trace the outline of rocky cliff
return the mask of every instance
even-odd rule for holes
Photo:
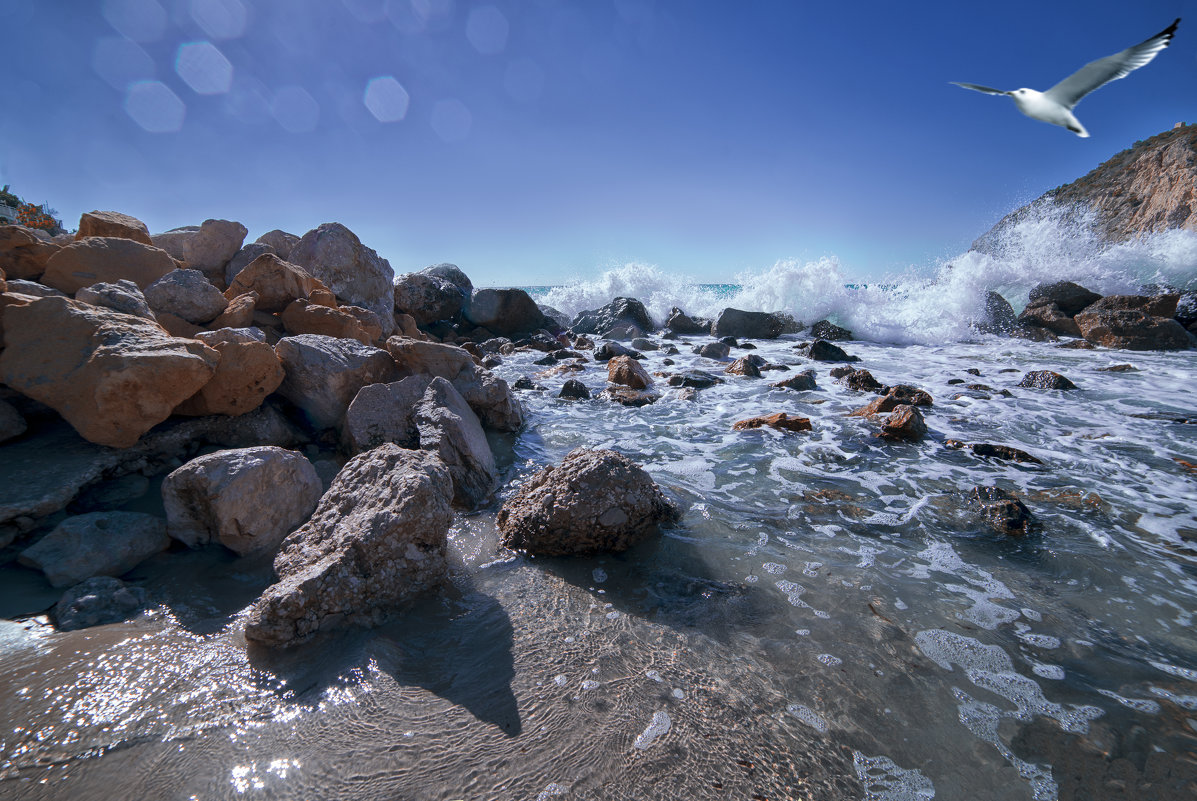
[[[1078,180],[1051,190],[1031,203],[1010,213],[972,244],[972,249],[984,252],[993,251],[1003,230],[1048,204],[1060,207],[1093,212],[1092,224],[1100,236],[1110,242],[1121,242],[1143,234],[1179,228],[1197,231],[1197,125],[1179,123],[1173,129],[1144,140],[1110,158]]]

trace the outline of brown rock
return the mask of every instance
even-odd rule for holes
[[[289,257],[290,252],[299,241],[299,236],[278,229],[274,229],[259,237],[255,242],[267,245],[272,248],[279,257],[285,260]]]
[[[760,428],[766,426],[785,431],[799,432],[813,430],[809,418],[801,417],[792,417],[782,412],[751,418],[738,421],[733,424],[734,430],[747,430]]]
[[[1027,507],[1011,493],[996,487],[976,486],[969,497],[971,503],[977,508],[980,515],[996,532],[1012,536],[1022,536],[1028,533],[1034,525],[1033,517]]]
[[[257,292],[259,297],[256,303],[256,310],[268,312],[281,312],[295,300],[306,298],[317,288],[328,290],[323,284],[302,268],[281,259],[273,254],[264,254],[253,261],[236,276],[225,292],[225,297],[230,299],[249,292]]]
[[[394,317],[397,335],[408,338],[427,341],[429,337],[426,333],[420,330],[413,317],[407,314],[401,313],[395,313]]]
[[[299,299],[292,302],[281,314],[281,319],[288,335],[313,334],[356,340],[368,346],[373,340],[364,330],[356,317],[341,310],[313,304],[305,299]]]
[[[888,413],[896,409],[901,403],[898,398],[888,394],[875,399],[865,406],[850,413],[849,416],[862,417],[869,417],[877,414]]]
[[[41,282],[68,294],[73,294],[79,289],[100,282],[113,283],[122,279],[129,279],[143,290],[178,267],[172,257],[164,250],[129,239],[114,237],[90,237],[61,248],[48,259]]]
[[[80,219],[78,231],[74,238],[80,240],[90,237],[115,237],[129,239],[150,246],[154,246],[145,223],[136,218],[114,211],[91,211],[83,214]]]
[[[924,406],[929,407],[933,405],[933,399],[931,395],[925,391],[911,385],[899,384],[887,388],[886,394],[895,398],[898,402],[915,406]]]
[[[209,324],[209,330],[215,331],[225,328],[239,329],[253,326],[253,315],[256,309],[256,301],[259,296],[257,292],[251,291],[234,297],[230,300],[224,312]]]
[[[659,526],[673,522],[679,516],[676,507],[665,497],[646,471],[615,451],[575,449],[557,466],[548,466],[532,477],[502,506],[497,519],[503,546],[540,555],[566,555],[625,550],[657,531]]]
[[[201,416],[215,414],[237,416],[258,408],[271,393],[278,389],[284,379],[284,369],[273,348],[264,341],[235,329],[223,329],[212,332],[200,332],[195,337],[219,353],[220,359],[213,377],[194,395],[175,408],[175,413],[188,416]]]
[[[290,260],[318,279],[343,302],[369,309],[379,315],[386,334],[390,335],[394,308],[393,280],[394,274],[388,261],[363,244],[355,234],[340,223],[325,223],[303,235],[289,255]]]
[[[370,344],[376,343],[382,338],[383,328],[378,317],[374,312],[358,306],[348,305],[339,306],[339,310],[356,318],[362,329],[369,339]]]
[[[1085,308],[1083,312],[1112,311],[1140,311],[1149,316],[1171,318],[1176,316],[1180,293],[1151,296],[1114,295],[1102,297]]]
[[[651,391],[637,390],[622,386],[616,386],[607,388],[600,393],[599,398],[603,400],[614,402],[627,407],[638,408],[654,403],[660,399],[660,395]]]
[[[129,447],[154,425],[165,420],[179,403],[199,390],[214,375],[220,354],[200,342],[169,337],[158,325],[138,317],[124,315],[63,298],[42,298],[24,305],[6,308],[4,318],[6,348],[0,356],[0,372],[4,383],[58,411],[87,440],[112,447]]]
[[[1056,303],[1049,300],[1042,300],[1036,303],[1029,304],[1018,317],[1019,323],[1041,327],[1061,335],[1077,337],[1081,336],[1080,331],[1072,315],[1065,314]]]
[[[45,242],[36,236],[30,229],[15,225],[0,225],[0,267],[9,279],[38,280],[44,273],[48,259],[61,248],[57,245]]]
[[[917,442],[924,438],[927,432],[927,428],[922,415],[915,406],[902,404],[896,407],[890,415],[882,424],[880,436],[884,439]]]
[[[155,321],[173,337],[188,339],[193,339],[200,332],[205,330],[202,326],[197,325],[169,312],[161,311],[154,314]]]
[[[308,297],[310,303],[335,309],[340,307],[334,294],[328,289],[321,287],[316,287]]]
[[[723,371],[727,374],[738,375],[746,377],[753,377],[757,378],[761,377],[761,373],[756,361],[752,356],[738,358]]]
[[[1105,347],[1135,350],[1184,350],[1191,347],[1192,341],[1187,331],[1173,319],[1148,315],[1143,310],[1086,310],[1074,318],[1086,340]]]
[[[771,385],[772,387],[788,389],[799,391],[808,391],[816,389],[816,374],[814,370],[805,370],[791,377]]]
[[[858,391],[869,392],[885,392],[885,386],[875,379],[869,371],[865,369],[853,369],[843,375],[838,380],[850,389]]]
[[[616,356],[608,361],[608,381],[638,390],[643,390],[653,383],[652,379],[644,368],[635,360],[628,356]]]

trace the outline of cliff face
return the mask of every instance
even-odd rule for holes
[[[1197,231],[1197,125],[1183,125],[1139,142],[1109,159],[1080,179],[1050,191],[1031,203],[1009,214],[973,243],[972,249],[984,252],[993,250],[1001,230],[1019,221],[1044,204],[1053,203],[1058,208],[1092,209],[1097,233],[1108,242],[1120,242],[1145,234],[1179,228]]]

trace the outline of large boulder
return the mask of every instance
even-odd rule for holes
[[[324,490],[314,466],[300,453],[271,445],[220,451],[191,460],[168,475],[162,485],[162,497],[165,508],[168,534],[192,548],[218,542],[240,555],[273,551],[289,533],[308,519]]]
[[[1085,313],[1104,311],[1140,311],[1149,316],[1171,318],[1176,316],[1179,301],[1181,297],[1180,293],[1147,296],[1143,295],[1111,295],[1103,297],[1083,309]]]
[[[810,334],[813,338],[831,341],[849,341],[854,338],[851,330],[836,325],[825,319],[813,323],[810,330]]]
[[[446,278],[421,272],[417,272],[396,277],[394,285],[394,307],[396,312],[410,315],[420,325],[425,325],[442,320],[452,320],[460,315],[466,297],[460,288]]]
[[[486,428],[501,431],[517,431],[523,424],[523,409],[505,381],[478,367],[469,353],[459,347],[394,336],[386,341],[387,349],[404,375],[421,375],[438,376],[447,379],[467,402]]]
[[[170,542],[164,522],[161,518],[137,512],[111,511],[90,513],[67,518],[37,543],[21,552],[17,560],[22,564],[42,570],[53,587],[71,586],[94,576],[120,576],[155,554],[166,549]]]
[[[630,339],[654,331],[655,326],[649,314],[642,303],[634,298],[616,297],[611,302],[596,310],[579,312],[571,323],[570,328],[575,334],[594,335],[625,339]]]
[[[665,323],[666,328],[678,335],[706,335],[711,333],[711,321],[705,318],[695,318],[688,315],[677,307],[672,307]]]
[[[19,436],[27,430],[27,423],[19,411],[8,402],[0,400],[0,443]]]
[[[453,482],[455,504],[467,509],[474,508],[489,497],[496,485],[497,475],[494,459],[484,432],[476,416],[462,397],[445,378],[435,377],[429,383],[424,395],[411,412],[418,432],[419,449],[435,454],[447,467]]]
[[[659,526],[677,520],[677,507],[666,498],[647,472],[626,457],[611,450],[588,450],[579,448],[569,453],[559,466],[547,466],[527,481],[501,508],[497,521],[504,546],[538,555],[563,555],[625,550],[655,532]]]
[[[142,292],[134,282],[125,279],[110,283],[103,282],[79,289],[74,298],[78,301],[154,321],[155,317]]]
[[[384,334],[388,335],[393,329],[393,312],[394,298],[392,285],[394,274],[389,262],[364,245],[354,233],[340,223],[326,223],[306,233],[292,249],[288,259],[318,279],[334,293],[339,301],[369,309],[378,315],[384,327]]]
[[[980,318],[976,325],[977,329],[986,333],[1011,333],[1017,325],[1018,320],[1010,303],[999,293],[989,290],[983,298]],[[817,338],[820,334],[814,334]],[[829,337],[820,337],[826,339]]]
[[[773,339],[781,335],[784,328],[783,321],[773,314],[739,310],[731,308],[725,308],[712,325],[712,335],[718,337],[731,336],[758,339]]]
[[[219,414],[235,416],[247,413],[259,407],[271,393],[278,389],[285,377],[285,371],[274,349],[262,338],[247,330],[226,328],[210,332],[199,332],[196,338],[218,352],[219,360],[214,375],[200,390],[177,407],[174,413],[191,416]]]
[[[201,271],[214,286],[225,287],[225,266],[238,253],[248,232],[246,227],[238,222],[225,220],[209,219],[184,240],[182,250],[183,259],[190,268]]]
[[[126,620],[142,610],[146,604],[147,594],[143,588],[128,585],[116,578],[108,576],[97,576],[85,580],[67,590],[54,607],[54,618],[60,631],[69,631]]]
[[[176,269],[146,287],[144,293],[146,301],[155,314],[165,313],[172,314],[195,325],[203,325],[212,321],[226,309],[228,301],[222,293],[206,279],[203,273],[194,269]]]
[[[358,318],[342,309],[315,304],[306,299],[296,299],[279,316],[287,333],[291,335],[306,334],[318,334],[332,337],[352,339],[368,345],[376,338],[366,332]]]
[[[483,327],[497,335],[510,337],[535,331],[544,326],[544,316],[535,302],[523,289],[482,289],[475,291],[463,310],[463,315],[472,325]]]
[[[207,326],[210,330],[215,331],[225,328],[237,329],[252,327],[258,293],[251,291],[231,298],[225,310]]]
[[[639,390],[645,389],[654,382],[644,368],[635,360],[626,355],[614,357],[608,361],[608,382],[623,385]]]
[[[263,254],[254,260],[236,275],[224,293],[229,300],[246,293],[255,292],[258,296],[255,306],[257,310],[270,313],[281,312],[295,300],[308,298],[315,290],[328,288],[301,267],[288,262],[273,254]]]
[[[1183,350],[1192,347],[1192,340],[1188,332],[1175,320],[1167,317],[1153,316],[1139,309],[1115,310],[1091,310],[1092,306],[1074,318],[1081,333],[1087,341],[1106,347],[1136,350]]]
[[[128,239],[116,237],[89,237],[61,248],[48,259],[40,282],[71,295],[80,289],[101,282],[113,282],[123,279],[130,279],[142,290],[178,267],[175,261],[165,250]]]
[[[198,391],[215,373],[220,354],[198,341],[172,338],[156,324],[142,318],[122,314],[64,298],[40,298],[21,306],[6,307],[4,315],[5,350],[0,355],[0,376],[6,384],[58,411],[86,440],[114,447],[130,447],[150,428],[166,419],[178,404]]]
[[[263,244],[271,247],[276,254],[284,260],[288,259],[291,251],[299,241],[299,236],[275,228],[259,237],[254,244]]]
[[[238,274],[247,266],[260,256],[268,254],[278,255],[277,251],[270,245],[260,242],[254,242],[243,245],[225,265],[223,275],[225,286],[231,285]]]
[[[366,385],[359,390],[347,410],[341,431],[344,448],[354,454],[366,451],[387,443],[394,443],[406,448],[420,448],[420,434],[412,412],[422,399],[426,390],[435,377],[427,374],[409,375],[399,381]]]
[[[291,645],[322,631],[353,625],[375,625],[383,621],[396,605],[438,584],[446,574],[445,547],[451,516],[452,481],[448,470],[435,455],[387,444],[352,458],[337,475],[309,521],[286,539],[273,565],[280,581],[266,590],[250,609],[244,634],[251,643],[275,647]]]
[[[316,429],[339,427],[351,401],[361,387],[369,384],[390,382],[398,378],[395,362],[386,351],[352,340],[313,334],[303,334],[282,338],[275,347],[275,351],[285,370],[285,377],[277,392],[302,410]]]
[[[468,277],[457,265],[449,263],[441,263],[427,267],[420,271],[421,274],[442,278],[453,284],[461,291],[464,298],[469,298],[473,293],[473,286],[471,281]]]
[[[1043,303],[1055,303],[1063,314],[1071,317],[1101,298],[1101,296],[1072,282],[1064,281],[1050,283],[1042,283],[1031,289],[1029,294],[1028,305]]]
[[[61,249],[60,245],[44,242],[29,229],[16,225],[0,225],[0,269],[11,279],[37,280],[43,275],[50,257]]]
[[[80,240],[90,237],[116,237],[130,239],[146,245],[153,245],[148,229],[144,222],[132,216],[113,211],[92,211],[81,215],[78,230],[74,238]]]
[[[1081,336],[1080,330],[1072,315],[1065,314],[1056,302],[1048,300],[1040,300],[1027,305],[1018,317],[1018,322],[1024,325],[1037,326],[1061,335],[1077,337]]]

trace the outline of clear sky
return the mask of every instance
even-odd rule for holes
[[[0,182],[27,199],[51,204],[72,228],[84,210],[112,209],[138,216],[155,232],[215,217],[242,221],[253,238],[275,227],[301,234],[324,221],[342,221],[402,273],[441,261],[457,262],[480,286],[555,283],[635,260],[711,282],[786,260],[837,255],[850,275],[868,277],[954,255],[1012,208],[1083,174],[1117,151],[1182,121],[1197,122],[1197,0],[964,3],[847,3],[739,0],[0,0]],[[948,81],[1044,90],[1079,67],[1156,34],[1177,17],[1184,17],[1173,44],[1145,68],[1090,95],[1076,109],[1092,138],[1024,118],[1008,99],[964,91]]]

